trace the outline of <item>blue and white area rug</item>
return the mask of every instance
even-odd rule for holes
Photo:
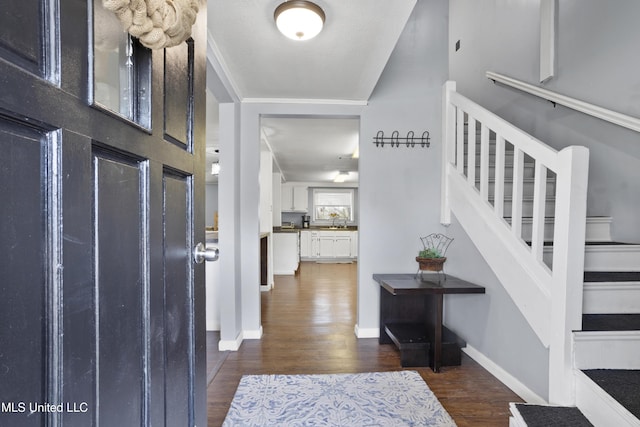
[[[351,374],[311,375],[248,375],[242,377],[228,413],[222,427],[293,426],[387,426],[391,427],[410,426],[429,426],[448,427],[457,426],[418,373],[414,371]]]

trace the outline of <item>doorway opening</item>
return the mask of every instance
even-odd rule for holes
[[[270,234],[269,286],[261,288],[268,292],[275,283],[274,277],[281,279],[299,274],[301,263],[356,263],[358,255],[358,216],[359,212],[358,193],[359,176],[358,171],[360,118],[355,116],[279,115],[262,115],[260,122],[261,171],[260,175],[261,197],[260,232]]]

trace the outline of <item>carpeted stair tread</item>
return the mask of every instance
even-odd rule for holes
[[[577,407],[565,407],[523,404],[515,404],[516,407],[528,427],[564,427],[568,426],[577,427],[594,427]]]
[[[582,318],[582,331],[627,331],[640,330],[640,314],[584,314]]]
[[[584,243],[587,246],[606,246],[627,245],[636,245],[633,243],[629,243],[610,241],[597,241],[591,242],[592,241]]]
[[[583,372],[600,387],[604,390],[630,412],[636,417],[640,419],[640,370],[595,369],[593,370],[584,370]]]
[[[608,241],[596,241],[592,242],[588,241],[590,242],[585,242],[585,248],[588,248],[590,246],[622,246],[626,245],[631,246],[636,246],[639,244]],[[544,240],[543,245],[545,247],[553,247],[553,241]],[[529,246],[531,246],[532,242],[526,239],[525,243]]]
[[[592,271],[585,271],[584,276],[584,282],[629,282],[640,281],[640,272],[632,272],[624,271],[614,272]]]

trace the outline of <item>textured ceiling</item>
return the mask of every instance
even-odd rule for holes
[[[317,4],[325,10],[326,17],[324,29],[316,38],[303,42],[291,40],[280,34],[275,25],[273,15],[275,9],[282,0],[209,0],[208,5],[208,27],[221,61],[225,65],[241,99],[265,98],[306,99],[326,99],[364,101],[368,99],[413,9],[416,0],[316,0]]]
[[[285,181],[297,182],[301,181],[320,182],[332,181],[339,171],[349,172],[349,178],[344,182],[358,182],[358,160],[352,157],[358,146],[359,134],[359,119],[295,118],[263,118],[261,123],[263,136],[271,147],[275,158],[277,162],[276,171],[281,170]]]
[[[416,0],[314,0],[327,14],[324,29],[316,38],[303,42],[291,40],[279,33],[273,19],[274,10],[284,0],[208,0],[209,53],[215,55],[237,97],[243,101],[330,100],[340,102],[367,102],[415,6]],[[353,137],[351,128],[330,121],[323,124],[321,119],[275,119],[268,127],[278,132],[265,136],[287,181],[314,181],[313,177],[328,176],[328,169],[334,170],[344,164],[344,145],[343,141]],[[217,144],[213,135],[208,138],[208,147]],[[293,140],[311,142],[292,145]],[[357,162],[352,161],[348,168],[357,167]],[[339,134],[344,127],[345,134]]]

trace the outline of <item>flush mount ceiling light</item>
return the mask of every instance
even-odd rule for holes
[[[287,37],[294,40],[308,40],[316,36],[322,30],[325,18],[324,11],[317,5],[309,1],[303,0],[291,0],[280,4],[275,10],[274,17],[278,30]]]

